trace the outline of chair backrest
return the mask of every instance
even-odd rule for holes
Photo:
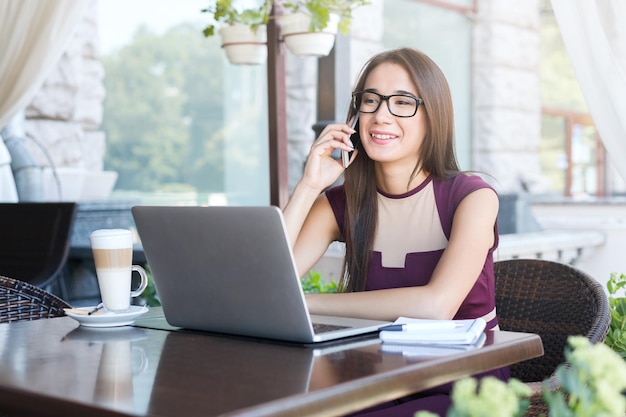
[[[40,203],[0,203],[0,274],[18,279],[42,288],[52,282],[60,272],[68,257],[70,244],[71,230],[76,209],[76,203],[66,202],[44,202]]]
[[[496,305],[500,329],[505,330],[540,334],[544,347],[544,356],[510,366],[511,376],[526,382],[538,382],[550,377],[558,365],[564,362],[564,352],[569,335],[584,335],[593,343],[603,342],[608,331],[611,319],[607,296],[602,286],[593,278],[573,266],[545,260],[533,259],[516,259],[495,262]]]
[[[65,314],[63,309],[72,307],[68,303],[42,289],[21,281],[6,277],[0,275],[0,323],[28,320],[32,320],[64,316]]]

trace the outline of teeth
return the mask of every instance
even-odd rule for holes
[[[377,139],[385,140],[387,139],[391,139],[395,136],[391,135],[375,134],[372,134],[371,136]]]

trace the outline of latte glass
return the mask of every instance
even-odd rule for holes
[[[90,238],[92,250],[100,292],[104,306],[108,311],[117,312],[129,311],[131,298],[139,296],[147,288],[148,280],[145,270],[140,265],[132,265],[133,241],[132,231],[125,229],[100,229],[91,233]],[[131,289],[131,279],[133,270],[137,272],[141,278],[140,286],[136,290]]]

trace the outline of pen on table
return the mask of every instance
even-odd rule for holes
[[[417,331],[440,330],[448,330],[464,326],[462,323],[450,322],[446,322],[444,323],[416,323],[394,324],[389,325],[379,328],[380,331]]]

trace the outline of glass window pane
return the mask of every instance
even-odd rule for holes
[[[598,190],[597,186],[598,182],[597,161],[597,151],[596,132],[594,126],[579,124],[572,125],[571,149],[572,171],[572,176],[571,195],[577,197],[595,196]]]
[[[152,204],[223,204],[260,205],[269,203],[269,188],[266,66],[235,66],[227,62],[219,36],[204,38],[202,30],[210,18],[199,11],[207,5],[197,0],[182,0],[175,6],[171,2],[162,0],[142,1],[136,0],[129,5],[118,0],[99,2],[100,29],[103,41],[101,58],[105,68],[106,97],[102,129],[106,135],[105,168],[119,172],[114,197],[137,198]]]
[[[566,180],[568,164],[568,156],[566,150],[566,123],[565,118],[557,116],[550,116],[544,115],[542,118],[542,134],[539,149],[542,177],[546,182],[547,192],[562,195],[566,195]]]

